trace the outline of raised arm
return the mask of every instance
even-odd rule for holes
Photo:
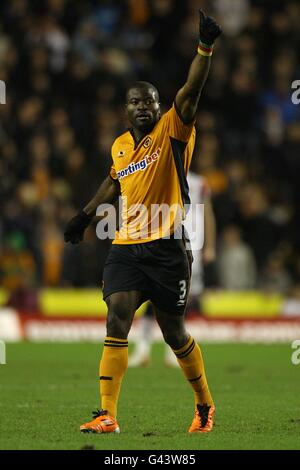
[[[74,217],[68,222],[64,235],[65,242],[70,242],[74,244],[78,243],[83,240],[84,232],[95,216],[97,207],[101,204],[107,203],[112,204],[115,202],[120,194],[120,186],[118,180],[115,180],[109,176],[102,182],[99,188],[95,195],[87,205]]]
[[[203,11],[200,9],[199,34],[199,41],[198,52],[192,63],[189,71],[187,80],[183,87],[179,90],[176,96],[175,101],[178,113],[184,122],[190,122],[194,119],[197,109],[202,89],[206,81],[210,66],[214,43],[215,39],[221,34],[221,28],[212,17],[206,17]]]

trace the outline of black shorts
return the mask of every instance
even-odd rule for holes
[[[103,295],[104,299],[112,294],[116,292],[131,291],[140,291],[143,295],[143,301],[149,300],[162,311],[177,315],[182,315],[185,309],[189,289],[191,268],[191,261],[183,240],[182,239],[161,239],[146,243],[121,245],[113,244],[108,255],[104,268],[103,279],[104,283],[103,290]]]

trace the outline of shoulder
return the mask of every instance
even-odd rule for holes
[[[195,119],[189,122],[184,121],[181,116],[177,108],[174,102],[172,106],[161,118],[166,125],[167,129],[171,136],[183,141],[188,142],[192,136],[194,139],[196,134],[195,125]]]
[[[173,119],[180,122],[181,125],[186,127],[189,128],[194,127],[196,120],[196,118],[189,120],[188,121],[183,118],[179,109],[176,103],[176,101],[175,100],[169,110],[165,113],[168,118]]]
[[[127,148],[130,144],[131,143],[131,139],[130,132],[128,131],[126,131],[115,139],[113,143],[111,148],[111,152],[113,157],[117,154],[122,151],[125,151],[125,147]]]

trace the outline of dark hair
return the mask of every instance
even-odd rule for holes
[[[136,81],[127,89],[126,96],[127,97],[130,90],[135,89],[146,89],[154,91],[155,94],[158,101],[159,101],[159,93],[156,87],[152,84],[148,82],[144,81]]]

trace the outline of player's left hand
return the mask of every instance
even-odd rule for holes
[[[199,10],[200,19],[199,26],[199,38],[201,42],[207,45],[212,46],[215,40],[222,32],[220,25],[214,20],[214,18],[206,16],[203,10]]]
[[[69,221],[66,227],[64,234],[64,238],[65,242],[71,242],[72,244],[76,244],[83,240],[84,232],[92,220],[92,216],[88,215],[82,210],[74,217]]]

